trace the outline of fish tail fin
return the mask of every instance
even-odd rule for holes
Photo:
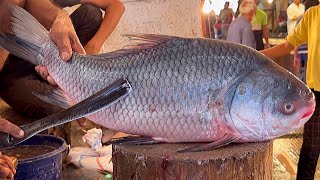
[[[30,62],[34,64],[39,64],[37,59],[37,55],[39,54],[44,43],[50,40],[49,33],[35,18],[22,8],[11,4],[9,8],[12,16],[11,19],[11,29],[12,33],[0,34],[0,45],[5,49],[11,53]]]

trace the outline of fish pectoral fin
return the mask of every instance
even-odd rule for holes
[[[125,78],[120,78],[107,87],[92,95],[88,97],[80,102],[69,108],[56,113],[44,118],[25,125],[21,126],[21,129],[25,131],[25,136],[22,138],[15,138],[10,135],[10,140],[9,144],[14,145],[19,143],[46,129],[59,125],[87,116],[94,113],[98,111],[110,107],[114,103],[119,101],[125,97],[131,92],[132,92],[132,88],[129,82]]]
[[[161,142],[150,137],[136,136],[132,135],[134,136],[129,136],[118,138],[116,138],[112,139],[104,144],[102,145],[111,145],[109,144],[118,145],[146,145],[157,144],[161,143]]]
[[[202,151],[206,151],[218,148],[229,144],[233,142],[234,142],[239,139],[239,137],[232,134],[227,135],[227,133],[223,138],[211,143],[200,146],[192,147],[193,148],[188,148],[183,150],[179,150],[178,153],[196,152]]]
[[[49,92],[32,92],[34,95],[43,101],[53,105],[58,106],[62,108],[66,109],[70,107],[72,107],[71,106],[65,93],[59,88],[56,88]]]

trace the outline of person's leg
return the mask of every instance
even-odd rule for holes
[[[317,100],[316,104],[316,109],[310,120],[304,125],[303,140],[302,148],[301,148],[299,160],[298,165],[297,180],[313,180],[319,156],[320,150],[320,92],[315,92],[316,100]]]
[[[99,8],[89,4],[86,4],[82,5],[73,12],[70,16],[70,17],[72,21],[76,32],[82,45],[83,45],[87,44],[90,39],[94,36],[101,25],[103,19],[102,18],[102,13]]]
[[[262,30],[255,30],[253,31],[256,43],[256,50],[263,50],[264,48],[263,39],[261,38],[263,38],[262,34]]]
[[[52,91],[53,87],[43,80],[41,78],[34,69],[34,65],[19,58],[10,54],[7,61],[5,65],[1,74],[0,83],[1,84],[0,93],[1,98],[13,108],[17,112],[29,117],[38,119],[45,117],[61,110],[61,108],[52,105],[44,102],[35,96],[34,96],[32,92],[47,92]]]
[[[34,68],[34,65],[22,59],[12,55],[10,55],[1,73],[0,84],[1,82],[0,91],[0,95],[9,105],[13,107],[16,111],[28,116],[38,118],[42,118],[49,115],[61,110],[61,108],[50,105],[44,102],[32,94],[33,91],[46,92],[54,89],[38,75]],[[71,18],[78,36],[82,44],[85,45],[94,35],[100,26],[102,21],[102,14],[99,8],[87,4],[79,7],[71,16]]]

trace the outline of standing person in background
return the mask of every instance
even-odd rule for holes
[[[248,0],[245,0],[240,4],[239,9],[240,15],[230,24],[227,35],[227,41],[238,43],[254,48],[256,47],[256,44],[255,39],[253,34],[251,22],[255,15],[256,10],[256,6],[252,1]]]
[[[224,7],[220,12],[218,19],[218,21],[215,25],[215,27],[217,30],[221,32],[222,39],[225,39],[228,28],[233,19],[234,13],[232,9],[230,8],[229,7],[229,3],[227,0],[224,5]]]
[[[287,9],[287,30],[289,35],[294,29],[297,23],[297,20],[302,17],[305,11],[305,7],[301,2],[300,4],[300,0],[294,0],[293,3],[290,4]]]
[[[270,45],[268,39],[268,33],[267,26],[268,22],[266,13],[262,10],[258,8],[257,7],[256,13],[254,20],[253,22],[252,20],[252,29],[255,37],[256,45],[256,50],[263,50],[265,47],[264,48],[263,38],[264,38],[266,43],[266,48],[270,47]],[[260,0],[254,0],[254,2],[256,5],[257,6],[260,4]]]
[[[307,48],[308,50],[307,44],[303,44],[294,50],[294,66],[295,66],[299,68],[299,73],[298,71],[297,77],[306,83],[306,75],[307,57]],[[320,3],[319,2],[318,0],[308,0],[304,2],[305,8],[305,10],[307,10],[311,7],[316,6]],[[302,15],[297,21],[297,26],[298,24],[302,18]]]
[[[314,179],[314,175],[315,173],[320,151],[320,74],[319,76],[320,62],[319,60],[320,56],[320,36],[319,32],[320,22],[320,5],[313,7],[309,8],[306,12],[296,28],[286,37],[286,41],[283,43],[268,49],[261,51],[262,53],[271,58],[280,57],[288,54],[295,48],[304,43],[308,43],[308,60],[306,72],[306,80],[307,84],[315,94],[316,101],[316,105],[314,113],[304,126],[303,138],[303,142],[299,157],[297,179],[300,180],[309,180]]]
[[[229,9],[229,4],[230,4],[227,0],[224,5],[224,8],[220,11],[219,18],[219,22],[220,20],[222,24],[230,24],[230,22],[231,22],[229,18],[229,17],[231,13],[233,17],[234,13],[232,9],[230,7]]]

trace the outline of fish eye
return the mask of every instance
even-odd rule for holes
[[[292,108],[291,104],[286,104],[286,108],[285,106],[286,110],[290,111],[289,110]]]
[[[282,106],[284,107],[281,108],[283,112],[283,113],[288,115],[294,112],[295,111],[294,104],[293,106],[292,102],[286,102],[285,104],[284,102]]]

